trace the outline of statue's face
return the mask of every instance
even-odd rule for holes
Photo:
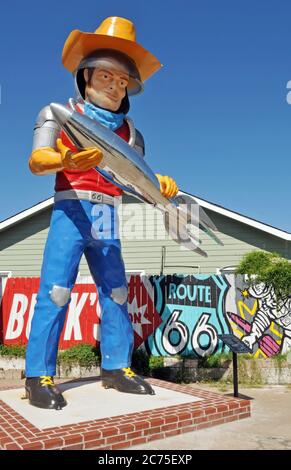
[[[123,70],[115,66],[106,65],[95,68],[90,79],[88,68],[84,70],[84,76],[86,83],[85,95],[87,100],[96,105],[111,111],[118,111],[122,101],[126,94],[126,89],[129,79],[129,75]]]

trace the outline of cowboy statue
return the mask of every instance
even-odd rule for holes
[[[31,405],[42,408],[60,409],[66,405],[66,401],[60,391],[54,384],[53,377],[56,373],[56,363],[59,339],[63,328],[72,290],[76,281],[81,255],[85,255],[93,279],[97,287],[102,316],[100,329],[101,367],[102,385],[106,388],[113,388],[121,392],[139,394],[155,394],[149,383],[130,369],[133,346],[133,330],[127,308],[127,284],[119,237],[114,234],[112,221],[117,218],[117,202],[121,198],[122,190],[104,177],[95,168],[103,159],[102,151],[96,147],[77,149],[57,123],[48,106],[41,110],[34,128],[33,149],[29,162],[30,170],[37,175],[56,174],[54,205],[43,260],[40,283],[26,355],[26,395]],[[134,24],[129,20],[118,17],[109,17],[103,21],[94,33],[84,33],[78,30],[72,31],[65,43],[62,56],[63,64],[74,75],[77,94],[77,101],[70,99],[68,105],[102,124],[116,133],[143,156],[144,146],[142,135],[127,116],[130,105],[128,96],[140,93],[143,89],[143,82],[156,72],[161,66],[160,62],[149,52],[136,42]],[[160,191],[167,198],[174,197],[178,191],[175,181],[167,176],[156,175],[160,183]],[[103,214],[99,232],[91,229],[101,213]]]

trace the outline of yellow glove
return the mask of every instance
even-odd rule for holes
[[[45,175],[55,173],[62,170],[63,168],[61,159],[61,155],[57,151],[50,147],[41,147],[32,151],[29,161],[29,167],[32,172],[37,175]]]
[[[98,165],[103,157],[102,152],[96,148],[89,148],[77,153],[72,154],[71,150],[62,143],[61,139],[57,139],[57,143],[58,151],[50,147],[41,147],[33,151],[29,160],[29,167],[33,174],[40,175],[52,174],[65,169],[77,169],[83,171],[87,170]]]
[[[173,197],[178,193],[179,189],[175,181],[171,177],[167,176],[163,176],[159,174],[155,174],[158,179],[160,183],[160,191],[162,195],[168,198],[172,198]]]
[[[94,147],[90,147],[76,153],[72,153],[70,149],[64,145],[60,137],[56,142],[59,151],[61,155],[63,169],[75,169],[85,171],[95,167],[99,165],[103,158],[102,151]]]

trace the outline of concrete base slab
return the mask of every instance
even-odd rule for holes
[[[24,394],[24,389],[8,390],[0,392],[0,400],[2,400],[40,430],[56,426],[61,426],[93,420],[117,416],[121,414],[142,412],[143,411],[200,401],[200,398],[173,390],[160,387],[153,387],[156,393],[154,396],[148,395],[136,395],[121,393],[113,389],[104,389],[101,384],[101,381],[87,382],[82,381],[74,383],[58,385],[68,404],[63,410],[49,410],[37,408],[30,405],[28,400],[20,399]]]
[[[69,450],[100,449],[123,449],[152,441],[246,418],[250,416],[250,401],[226,396],[197,387],[175,384],[155,379],[148,379],[156,391],[156,395],[141,396],[125,394],[109,389],[105,390],[101,386],[99,378],[94,381],[90,380],[72,381],[59,385],[69,403],[63,410],[43,410],[30,406],[27,400],[21,400],[23,388],[12,388],[0,391],[0,449],[9,450],[30,450],[53,449]]]

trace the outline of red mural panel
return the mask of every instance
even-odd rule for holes
[[[154,290],[147,277],[135,276],[131,276],[128,288],[128,310],[133,325],[135,340],[135,348],[139,347],[154,331],[162,321],[160,316],[157,311],[154,304]]]
[[[7,345],[12,344],[26,344],[29,336],[31,321],[33,314],[40,282],[40,278],[8,278],[2,300],[0,314],[0,342]],[[60,349],[64,349],[80,343],[88,343],[94,345],[99,342],[100,323],[101,311],[95,284],[76,284],[71,295],[71,301],[67,313],[66,320],[60,341]],[[132,321],[135,334],[135,348],[143,343],[161,321],[159,316],[154,307],[152,288],[147,279],[143,282],[139,276],[131,276],[128,284],[129,290],[128,300],[129,312]]]

